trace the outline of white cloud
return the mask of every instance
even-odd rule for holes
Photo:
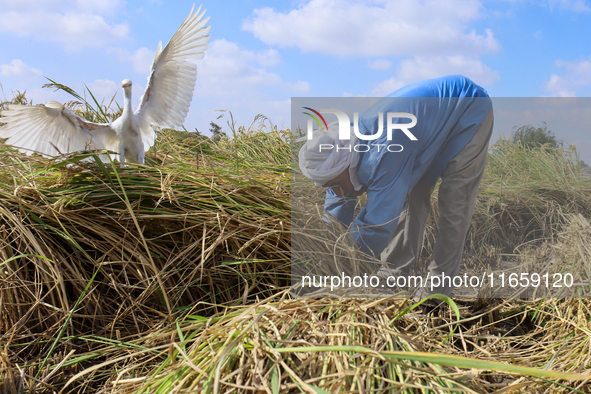
[[[108,105],[111,99],[114,95],[116,96],[122,86],[118,84],[111,80],[106,80],[98,79],[93,82],[88,84],[87,85],[88,89],[90,90],[96,99],[100,102],[104,99],[104,105]],[[89,97],[86,98],[92,102],[92,99]],[[117,97],[114,98],[117,99]]]
[[[392,61],[391,61],[384,59],[377,59],[372,61],[368,61],[368,66],[370,69],[385,70],[390,69],[392,65]]]
[[[74,2],[63,0],[24,0],[16,2],[2,0],[0,4],[0,31],[43,40],[55,41],[63,44],[66,49],[73,51],[89,47],[100,47],[127,38],[129,33],[129,27],[127,23],[116,23],[105,18],[115,15],[126,4],[119,0],[78,0]]]
[[[74,12],[87,12],[114,13],[120,10],[125,4],[124,0],[42,0],[21,0],[17,1],[9,0],[0,0],[0,6],[3,10],[8,11],[28,12],[32,9],[36,9],[51,12],[62,12],[66,10]]]
[[[365,94],[356,95],[348,92],[343,92],[342,97],[367,97],[367,95]]]
[[[134,73],[144,76],[147,78],[149,75],[154,58],[156,52],[144,47],[142,47],[134,51],[133,53],[125,49],[115,47],[107,48],[107,52],[115,54],[122,63],[131,63]]]
[[[457,55],[459,56],[434,56],[416,57],[409,59],[401,60],[397,75],[389,79],[383,81],[376,85],[372,91],[370,96],[379,97],[389,94],[398,89],[408,84],[422,80],[453,74],[461,74],[466,76],[479,85],[491,85],[497,82],[500,78],[499,73],[491,69],[479,60],[480,59]]]
[[[267,71],[265,67],[276,64],[280,61],[279,53],[275,50],[255,52],[240,48],[236,43],[222,39],[211,41],[203,60],[198,62],[198,75],[197,84],[200,88],[196,90],[196,94],[206,96],[228,97],[243,93],[250,96],[259,94],[257,87],[271,86],[285,89],[287,91],[293,90],[299,92],[310,90],[309,84],[305,81],[285,82],[278,74]]]
[[[0,65],[0,75],[5,77],[22,78],[36,78],[42,76],[41,70],[32,67],[27,65],[20,59],[14,59],[8,64]]]
[[[311,88],[311,86],[308,82],[304,81],[298,81],[294,83],[287,83],[288,86],[292,89],[294,93],[306,93],[310,92]]]
[[[469,52],[475,55],[497,51],[500,47],[491,30],[486,29],[483,35],[473,30],[468,31],[468,23],[480,18],[480,3],[476,0],[427,0],[419,2],[412,0],[368,0],[364,1],[342,0],[312,0],[288,12],[278,12],[271,8],[255,9],[252,15],[243,23],[242,28],[269,45],[294,46],[305,52],[312,52],[342,56],[364,56],[411,55],[450,55]]]
[[[103,15],[113,15],[124,7],[125,3],[123,0],[75,0],[75,9],[81,12],[95,13],[99,13]]]
[[[576,92],[572,88],[573,84],[564,77],[556,74],[552,74],[549,80],[545,84],[546,90],[550,91],[550,95],[554,97],[576,97]]]
[[[134,72],[140,74],[149,75],[151,68],[155,55],[155,51],[152,51],[147,48],[143,47],[135,51],[131,57]]]
[[[557,60],[555,64],[556,68],[561,68],[565,70],[564,75],[551,74],[550,79],[544,84],[547,91],[549,91],[551,96],[562,97],[572,97],[576,96],[576,91],[583,87],[591,86],[591,56],[589,59],[577,62],[569,62]]]
[[[256,61],[261,65],[266,67],[270,67],[278,64],[281,62],[281,58],[279,52],[273,49],[267,49],[269,50],[258,52],[255,55]]]
[[[300,80],[294,81],[286,81],[278,74],[267,69],[282,62],[279,54],[276,50],[253,51],[242,48],[238,44],[222,39],[211,41],[203,59],[197,63],[198,75],[191,110],[185,123],[188,130],[198,127],[199,131],[207,133],[210,128],[209,124],[212,120],[228,131],[226,122],[231,117],[225,112],[223,119],[215,120],[221,113],[213,110],[231,110],[236,125],[248,127],[258,113],[272,117],[271,121],[280,126],[289,125],[291,109],[290,102],[286,97],[302,95],[311,91],[310,82]]]
[[[567,11],[571,11],[576,13],[580,13],[589,11],[590,9],[585,0],[547,0],[547,4],[550,9],[558,8],[558,9]]]

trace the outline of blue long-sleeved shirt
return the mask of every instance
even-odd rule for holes
[[[383,113],[384,126],[381,137],[373,141],[358,140],[360,144],[370,145],[371,149],[361,154],[357,171],[358,179],[367,191],[367,204],[353,221],[356,198],[340,199],[331,189],[327,189],[325,209],[346,226],[350,226],[351,234],[363,252],[378,256],[392,239],[408,193],[424,175],[434,185],[449,162],[472,138],[492,108],[492,103],[486,91],[464,76],[452,75],[411,84],[396,91],[378,102],[362,114],[359,120],[359,131],[366,135],[374,135],[378,129],[378,113]],[[386,125],[388,112],[406,112],[416,116],[417,124],[408,130],[418,139],[414,142],[400,129],[394,130],[391,141],[387,140]],[[402,152],[389,152],[385,147],[394,144],[403,146]],[[392,123],[410,123],[408,118],[394,118]],[[401,149],[397,146],[391,150]]]

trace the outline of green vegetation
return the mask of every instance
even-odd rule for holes
[[[529,126],[522,126],[518,128],[515,128],[511,134],[511,141],[516,145],[520,144],[527,149],[539,148],[547,144],[551,148],[557,148],[562,147],[563,143],[559,140],[557,140],[553,132],[547,129],[545,122],[543,125],[538,127]]]
[[[474,304],[445,306],[426,316],[405,298],[366,299],[292,298],[289,289],[292,220],[320,221],[321,216],[311,204],[301,217],[291,218],[291,132],[275,128],[262,116],[257,127],[231,129],[232,137],[215,140],[184,131],[159,130],[156,144],[147,154],[146,166],[102,164],[94,151],[72,153],[53,160],[25,155],[0,144],[0,393],[22,393],[83,392],[151,393],[223,392],[312,393],[354,392],[417,393],[458,392],[587,392],[591,301],[586,299],[525,297],[500,299],[484,288]],[[567,267],[591,260],[591,181],[583,176],[574,149],[526,149],[505,139],[492,148],[465,252],[465,268],[472,271],[476,266]],[[328,231],[310,240],[331,257],[339,234]],[[422,258],[426,264],[435,238],[436,200]],[[588,279],[589,273],[581,269],[579,280]],[[336,252],[351,256],[345,245]]]

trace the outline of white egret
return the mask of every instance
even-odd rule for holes
[[[31,106],[19,105],[10,105],[1,114],[0,138],[7,138],[7,143],[26,153],[37,153],[47,156],[53,156],[85,149],[107,149],[118,153],[120,162],[128,161],[143,164],[145,152],[153,145],[156,135],[151,125],[170,128],[177,128],[181,127],[187,115],[192,97],[197,74],[195,60],[203,58],[207,46],[209,26],[205,26],[210,17],[201,20],[205,11],[200,13],[201,7],[193,14],[193,7],[189,15],[164,48],[159,43],[145,90],[138,108],[133,113],[131,100],[132,82],[128,79],[123,80],[124,99],[123,114],[112,123],[97,123],[86,121],[58,102],[51,101],[44,105]]]

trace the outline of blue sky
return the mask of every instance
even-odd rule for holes
[[[290,123],[290,97],[383,96],[408,83],[449,74],[464,74],[485,88],[492,97],[590,97],[591,90],[591,3],[584,0],[499,1],[449,0],[442,1],[386,0],[349,1],[345,0],[252,1],[213,1],[203,4],[211,26],[209,46],[205,58],[199,61],[196,89],[185,127],[207,133],[211,120],[227,129],[228,114],[218,121],[219,110],[231,110],[238,125],[249,126],[258,113],[265,115],[275,124],[288,127]],[[94,93],[108,101],[113,95],[122,104],[121,80],[128,78],[134,80],[134,98],[136,105],[143,91],[157,44],[169,40],[191,9],[192,1],[54,0],[0,0],[0,32],[3,38],[0,53],[0,80],[5,98],[10,99],[16,90],[24,91],[36,104],[50,100],[68,101],[70,96],[42,88],[46,76],[82,92],[86,84]],[[553,129],[558,137],[577,144],[585,160],[591,163],[591,132]],[[552,119],[528,119],[534,123]]]

